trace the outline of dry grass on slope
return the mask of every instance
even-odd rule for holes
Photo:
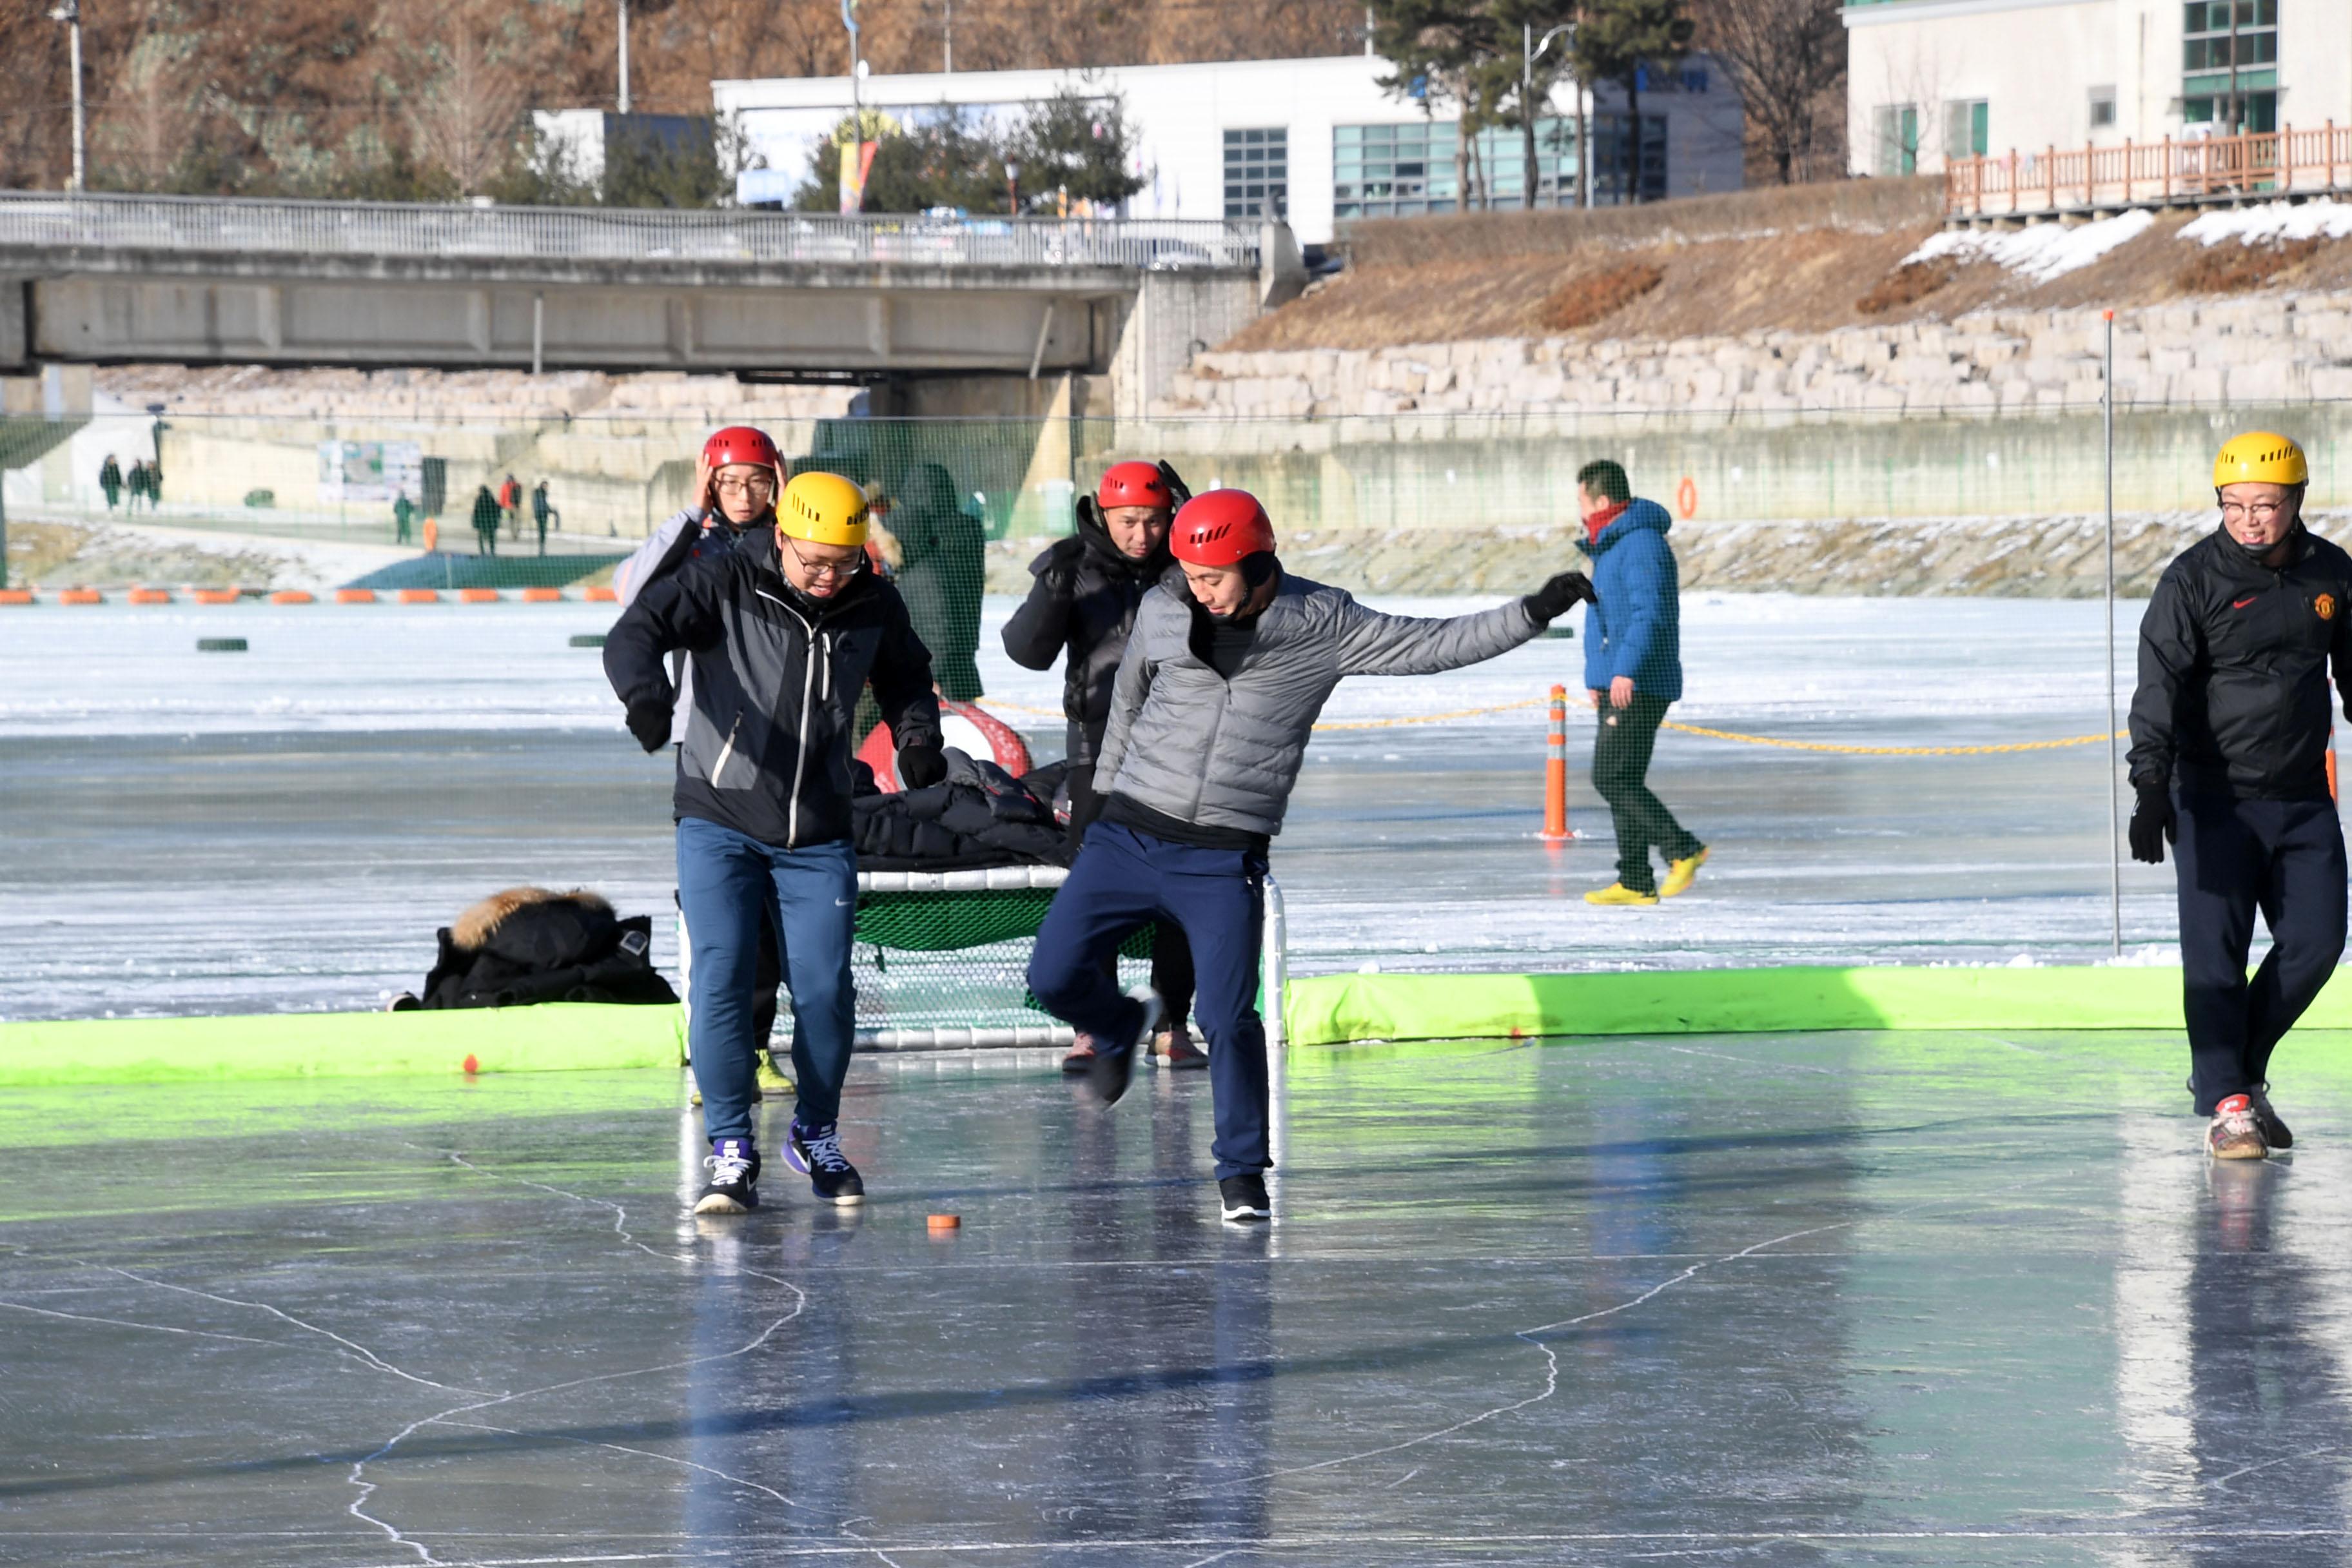
[[[1419,260],[1396,240],[1404,222],[1387,224],[1354,267],[1248,327],[1224,346],[1236,350],[1356,349],[1496,337],[1670,338],[1771,331],[1815,333],[1849,326],[1953,318],[1984,309],[2063,310],[2135,307],[2253,289],[2352,291],[2352,240],[2204,247],[2178,237],[2195,214],[2173,211],[2097,261],[2042,283],[1987,261],[1953,258],[1906,266],[1906,258],[1939,226],[1917,218],[1894,229],[1833,222],[1740,232],[1727,223],[1689,223],[1669,204],[1649,209],[1652,238],[1639,241],[1630,215],[1608,210],[1590,216],[1612,222],[1605,231],[1578,231],[1573,214],[1503,215],[1433,220]],[[1510,249],[1541,239],[1549,248]]]

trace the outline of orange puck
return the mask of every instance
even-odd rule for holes
[[[928,1216],[928,1227],[934,1232],[941,1232],[960,1229],[961,1222],[959,1215],[950,1214],[934,1214]]]

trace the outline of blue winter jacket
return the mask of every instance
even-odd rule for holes
[[[1678,575],[1676,563],[1665,538],[1672,522],[1667,510],[1654,501],[1636,498],[1585,549],[1592,561],[1591,575],[1597,598],[1586,610],[1585,685],[1591,689],[1606,690],[1615,677],[1631,676],[1639,696],[1672,702],[1680,699],[1683,689],[1679,647]]]

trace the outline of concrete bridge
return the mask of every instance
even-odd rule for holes
[[[955,218],[333,203],[0,192],[0,369],[64,361],[719,371],[856,381],[935,376],[1108,374],[1140,390],[1180,366],[1194,342],[1215,343],[1298,280],[1287,231],[1225,222]]]

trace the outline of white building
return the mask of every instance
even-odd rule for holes
[[[1150,182],[1128,205],[1129,216],[1198,218],[1286,216],[1303,244],[1325,244],[1349,219],[1458,210],[1454,110],[1392,96],[1377,84],[1392,68],[1377,58],[1360,56],[1121,68],[1088,72],[1037,70],[867,77],[861,85],[865,106],[911,120],[953,105],[1001,122],[1064,90],[1121,98],[1139,151],[1136,172]],[[1743,121],[1736,93],[1701,58],[1671,74],[1657,73],[1642,95],[1646,191],[1651,199],[1739,187]],[[783,202],[808,176],[813,147],[851,111],[850,80],[845,77],[714,81],[714,109],[733,117],[769,167],[745,174],[739,191],[744,201]],[[1574,89],[1563,86],[1553,93],[1554,120],[1538,121],[1538,204],[1573,205],[1578,174]],[[1595,201],[1607,205],[1626,199],[1624,93],[1604,84],[1587,101],[1593,126]],[[1508,127],[1479,135],[1476,156],[1497,206],[1522,205],[1523,132]]]
[[[1843,16],[1849,37],[1849,122],[1853,173],[1875,175],[1937,171],[1951,157],[2157,142],[2164,139],[2352,123],[2352,5],[2346,0],[1848,0]]]

